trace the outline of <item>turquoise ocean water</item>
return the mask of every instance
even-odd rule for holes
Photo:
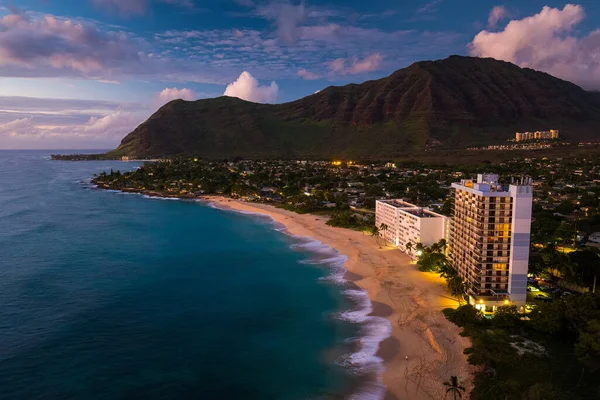
[[[65,399],[295,399],[381,398],[384,392],[379,382],[381,363],[374,355],[379,342],[389,334],[389,325],[381,318],[369,317],[370,304],[365,294],[343,279],[343,256],[313,240],[291,236],[266,217],[223,211],[196,202],[150,199],[137,195],[98,190],[88,183],[91,175],[107,169],[133,170],[140,164],[115,162],[66,162],[49,160],[49,151],[0,151],[0,398],[4,400]]]

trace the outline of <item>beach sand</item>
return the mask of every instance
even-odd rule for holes
[[[444,281],[435,274],[419,272],[407,255],[391,247],[380,247],[374,237],[352,230],[326,226],[327,218],[309,214],[298,214],[264,204],[248,203],[221,197],[207,196],[206,200],[213,202],[218,207],[269,215],[273,220],[284,225],[291,234],[312,237],[337,250],[348,257],[346,264],[348,279],[367,292],[373,304],[373,315],[386,318],[392,326],[392,335],[381,343],[378,354],[384,361],[385,371],[382,379],[387,388],[386,400],[397,400],[443,399],[446,387],[442,384],[455,374],[466,389],[463,399],[468,399],[468,394],[472,388],[472,379],[475,369],[467,363],[463,350],[470,345],[469,339],[459,336],[460,329],[445,319],[441,311],[444,307],[457,307],[457,301],[448,294]]]

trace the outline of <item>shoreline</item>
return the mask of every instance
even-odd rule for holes
[[[469,399],[476,367],[469,365],[463,350],[471,345],[469,339],[459,335],[462,329],[448,321],[440,311],[444,308],[457,306],[457,300],[448,294],[444,280],[434,273],[421,273],[408,256],[391,246],[379,247],[374,238],[357,231],[326,225],[327,217],[310,214],[299,214],[262,203],[251,203],[216,195],[186,196],[134,189],[121,190],[91,182],[96,188],[139,195],[149,198],[189,200],[203,202],[221,210],[266,216],[285,227],[287,234],[315,239],[348,258],[343,266],[345,270],[344,278],[366,292],[372,306],[372,312],[367,316],[385,318],[391,326],[391,335],[379,343],[375,356],[383,360],[382,382],[386,390],[384,400],[436,400],[444,397],[446,387],[442,384],[453,375],[457,376],[460,384],[466,388],[463,399]]]
[[[283,226],[292,235],[312,238],[336,250],[347,257],[344,267],[346,271],[345,278],[366,292],[372,305],[372,311],[368,316],[385,318],[391,326],[391,335],[379,343],[376,356],[382,358],[384,369],[382,380],[387,390],[384,399],[389,400],[443,399],[445,392],[444,382],[454,374],[467,389],[462,399],[468,399],[474,373],[477,369],[467,363],[463,350],[470,345],[469,339],[458,335],[462,329],[447,321],[441,312],[443,308],[456,306],[457,301],[448,295],[444,281],[435,274],[419,272],[406,254],[390,247],[380,248],[376,243],[375,239],[360,232],[326,225],[327,218],[310,214],[298,214],[262,203],[248,203],[219,196],[203,196],[198,199],[206,201],[216,208],[240,212],[265,215]]]

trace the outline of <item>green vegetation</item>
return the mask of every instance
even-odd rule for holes
[[[470,337],[473,346],[465,350],[471,364],[481,366],[481,370],[476,374],[475,387],[471,395],[473,400],[536,399],[588,399],[597,398],[600,388],[598,381],[600,377],[600,297],[589,294],[570,297],[552,303],[542,304],[529,314],[529,320],[522,320],[514,306],[500,306],[493,319],[489,320],[471,305],[463,305],[456,309],[447,309],[443,312],[450,321],[464,328],[462,335]]]
[[[442,239],[430,247],[424,246],[418,242],[415,246],[418,255],[417,262],[420,271],[427,272],[437,272],[440,276],[446,280],[447,286],[449,291],[452,296],[456,297],[459,303],[463,302],[467,288],[467,283],[460,277],[455,269],[451,265],[447,258],[446,254],[447,244],[445,239]],[[407,243],[407,249],[412,249],[412,243]]]

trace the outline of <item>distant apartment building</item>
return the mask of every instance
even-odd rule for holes
[[[511,304],[524,307],[526,300],[532,205],[532,182],[528,177],[506,187],[499,184],[497,174],[479,174],[477,180],[465,179],[451,185],[454,190],[454,211],[452,229],[450,236],[450,251],[452,264],[459,274],[468,283],[468,293],[471,304],[484,311],[493,311],[498,305]]]
[[[522,132],[517,132],[515,135],[515,140],[516,142],[536,140],[542,140],[559,139],[559,130],[550,130],[548,131]]]
[[[442,215],[438,214],[401,200],[381,200],[376,202],[376,225],[380,230],[380,236],[390,243],[415,258],[416,254],[415,247],[417,243],[421,243],[425,246],[430,246],[437,242],[441,239],[446,237],[449,230],[449,219]],[[412,243],[412,248],[408,253],[406,248],[407,243]],[[381,229],[382,223],[387,229]]]

